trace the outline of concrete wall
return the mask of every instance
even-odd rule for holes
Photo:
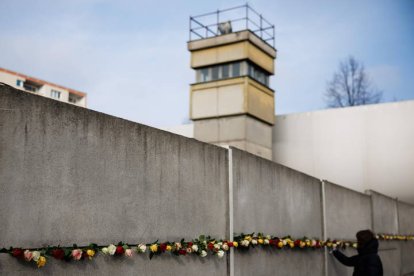
[[[34,247],[48,245],[71,245],[75,243],[83,245],[93,242],[101,244],[116,243],[121,240],[125,242],[149,242],[157,239],[164,240],[192,239],[204,233],[223,238],[228,232],[227,154],[225,149],[103,114],[0,86],[0,188],[0,246],[15,246]],[[168,258],[149,262],[147,258],[136,258],[125,265],[101,258],[96,263],[88,265],[69,265],[65,271],[69,275],[75,275],[83,271],[91,275],[138,272],[143,274],[192,275],[227,274],[226,261],[201,261],[197,258]],[[22,274],[31,274],[34,270],[32,266],[23,266],[1,253],[0,270],[2,275],[15,275],[17,270]],[[59,274],[66,265],[52,261],[45,270]]]
[[[414,118],[414,101],[400,102],[334,109],[303,113],[277,116],[275,125],[273,129],[273,160],[279,163],[321,179],[326,179],[330,181],[360,192],[371,189],[390,196],[399,198],[404,201],[414,203],[414,171],[411,166],[414,162],[414,126],[412,118]]]
[[[93,241],[100,244],[162,240],[191,239],[203,234],[228,238],[232,226],[235,233],[263,232],[271,235],[302,237],[353,239],[357,230],[373,228],[377,232],[414,234],[414,207],[378,193],[362,194],[318,179],[234,148],[229,150],[117,118],[9,88],[0,85],[0,248],[11,246],[33,247],[59,244],[63,246],[75,243],[83,245]],[[21,263],[4,254],[0,254],[0,275],[29,275],[43,273],[73,275],[147,274],[152,275],[230,275],[231,270],[236,275],[350,275],[352,270],[344,267],[322,250],[262,250],[257,248],[247,252],[237,251],[229,260],[214,258],[200,259],[194,256],[183,258],[165,256],[148,261],[147,256],[138,256],[130,260],[98,257],[92,262],[69,264],[50,260],[46,267],[38,271],[31,265]],[[380,253],[387,276],[414,273],[414,242],[381,242]],[[230,190],[233,194],[233,205],[229,199]],[[347,250],[348,255],[355,254],[355,250]]]
[[[296,237],[322,237],[321,188],[319,180],[253,155],[233,148],[234,210],[234,232],[241,233],[260,232],[277,235],[281,237],[288,235]],[[240,252],[236,252],[234,266],[236,275],[323,275],[323,251],[306,252],[300,251],[282,251],[272,250],[264,251],[256,248],[254,254]]]

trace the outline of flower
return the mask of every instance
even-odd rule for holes
[[[109,249],[106,247],[105,247],[101,249],[101,252],[106,255],[109,254]]]
[[[31,261],[33,259],[33,255],[31,251],[27,250],[25,250],[24,253],[24,259],[27,261]]]
[[[144,253],[146,250],[146,245],[144,244],[139,244],[137,247],[137,251],[140,253]]]
[[[114,255],[116,251],[117,247],[115,245],[111,244],[108,246],[108,252],[110,255]]]
[[[11,253],[12,256],[16,258],[23,259],[24,257],[24,253],[23,249],[19,248],[14,248]]]
[[[115,254],[118,255],[123,255],[125,251],[126,250],[122,247],[124,246],[119,245],[117,246],[116,247]]]
[[[241,243],[242,246],[247,247],[248,247],[250,242],[247,240],[242,240]]]
[[[270,244],[269,239],[264,239],[264,244],[269,244],[269,242]]]
[[[283,241],[279,241],[277,244],[278,248],[282,248],[284,245]]]
[[[38,251],[33,251],[32,254],[33,259],[32,257],[32,259],[36,262],[39,260],[40,256],[40,252]]]
[[[172,250],[172,246],[171,245],[167,245],[166,247],[166,251],[171,251]]]
[[[234,247],[234,243],[230,241],[228,241],[227,244],[230,248],[233,247]]]
[[[260,244],[263,244],[264,243],[263,239],[260,238],[256,241]]]
[[[92,249],[88,249],[86,252],[86,254],[90,260],[91,260],[94,255],[95,255],[95,251]]]
[[[37,264],[38,268],[45,266],[46,262],[46,258],[44,256],[40,256],[37,261]]]
[[[194,244],[195,245],[191,245],[193,246],[191,247],[194,252],[197,252],[198,250],[198,245]]]
[[[132,257],[133,253],[133,251],[129,248],[125,250],[125,256],[130,257]]]
[[[238,246],[238,242],[234,241],[233,244],[233,246],[237,248]]]
[[[165,243],[161,243],[159,247],[161,252],[165,252],[166,250],[167,245]]]
[[[187,251],[183,249],[180,249],[178,252],[179,255],[186,255]]]
[[[207,247],[208,247],[208,249],[212,251],[214,248],[214,244],[211,242],[210,242]]]
[[[81,259],[82,255],[82,250],[80,249],[73,249],[71,254],[73,259],[77,261],[79,261]]]
[[[216,251],[220,249],[221,245],[220,247],[220,244],[214,244],[214,248]]]
[[[225,243],[222,245],[222,249],[225,251],[228,251],[229,249],[229,247],[227,243]]]
[[[251,242],[253,245],[257,245],[258,241],[256,239],[252,239]]]
[[[200,254],[201,257],[206,257],[207,256],[207,252],[204,250],[202,250]]]
[[[158,251],[158,245],[156,244],[152,244],[150,247],[151,252],[155,253],[156,252]]]
[[[52,256],[56,259],[60,260],[64,259],[65,255],[65,253],[63,249],[59,248],[54,248],[56,249],[53,249],[51,253],[52,253]]]
[[[177,242],[175,244],[175,248],[178,250],[182,248],[182,247],[181,243]]]
[[[189,246],[186,250],[188,254],[191,254],[192,252],[192,248],[190,247]]]
[[[224,255],[224,251],[220,250],[217,252],[217,256],[220,258],[222,258]]]

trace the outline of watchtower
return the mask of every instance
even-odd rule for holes
[[[269,87],[269,77],[275,73],[274,62],[276,56],[274,26],[247,4],[233,8],[190,17],[190,38],[188,44],[188,49],[191,53],[191,66],[196,72],[195,83],[191,84],[190,93],[190,117],[194,123],[194,138],[202,141],[219,145],[230,145],[252,153],[268,159],[272,159],[272,129],[275,119],[274,91]]]

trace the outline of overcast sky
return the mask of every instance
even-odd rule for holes
[[[244,4],[240,1],[154,1],[56,0],[44,1],[0,0],[0,67],[13,70],[88,93],[88,108],[156,127],[179,125],[188,119],[189,107],[189,84],[194,82],[195,74],[189,66],[190,55],[187,49],[189,16]],[[276,92],[276,114],[282,114],[324,109],[323,93],[340,61],[351,55],[363,62],[376,87],[384,91],[384,101],[390,101],[414,99],[414,0],[299,1],[256,0],[248,3],[276,26],[276,46],[278,53],[276,64],[276,75],[272,77],[271,86]]]

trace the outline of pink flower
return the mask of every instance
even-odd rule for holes
[[[24,259],[27,261],[31,261],[33,259],[33,255],[31,251],[27,250],[25,250],[24,253]]]
[[[133,251],[132,250],[128,248],[128,249],[125,250],[125,255],[128,257],[132,257]]]
[[[80,249],[74,249],[73,251],[72,249],[72,254],[71,254],[74,260],[79,261],[81,259],[82,255],[82,250]]]

